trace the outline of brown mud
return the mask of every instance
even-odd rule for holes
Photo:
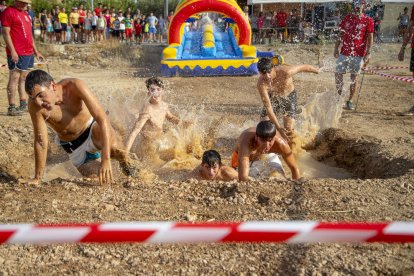
[[[399,112],[407,110],[414,102],[413,85],[366,74],[357,111],[345,111],[334,128],[308,133],[307,146],[308,154],[325,166],[323,170],[340,168],[346,171],[345,177],[309,177],[303,183],[267,178],[245,183],[229,183],[182,180],[190,165],[176,166],[172,164],[150,174],[146,182],[139,179],[128,180],[121,174],[117,175],[117,181],[110,187],[100,187],[91,179],[79,178],[68,164],[64,152],[51,142],[48,161],[50,181],[36,187],[25,185],[23,180],[34,174],[33,135],[29,116],[5,117],[7,102],[5,90],[0,95],[0,223],[52,223],[120,221],[227,221],[272,220],[359,221],[412,221],[414,217],[414,118],[395,116]],[[355,275],[414,275],[414,249],[412,244],[309,244],[297,245],[275,244],[232,244],[172,245],[108,244],[104,245],[55,245],[51,246],[5,245],[0,246],[0,275],[33,274],[193,274]],[[162,48],[155,46],[129,47],[109,45],[93,46],[68,46],[61,49],[41,49],[48,53],[50,73],[58,80],[63,77],[76,77],[84,80],[109,112],[111,119],[121,125],[126,136],[146,94],[144,82],[146,77],[159,74],[159,58]],[[256,89],[257,76],[249,77],[189,78],[167,79],[169,90],[167,99],[174,113],[196,121],[197,128],[186,138],[188,143],[196,141],[192,146],[200,146],[199,133],[202,138],[202,148],[213,147],[219,150],[227,165],[239,131],[253,125],[258,119],[260,101]],[[262,50],[277,50],[289,64],[307,63],[324,66],[325,71],[318,75],[302,74],[294,78],[300,104],[305,105],[312,93],[334,92],[332,46],[280,45],[276,48],[264,46]],[[397,61],[398,44],[382,44],[374,48],[371,65],[408,65]],[[186,156],[174,155],[176,164],[183,164],[192,158],[198,159],[199,148]],[[322,113],[330,106],[314,104],[312,110]],[[0,77],[3,88],[7,80],[7,70],[0,70]],[[5,62],[3,49],[0,54],[0,64]],[[306,176],[306,166],[300,168]]]

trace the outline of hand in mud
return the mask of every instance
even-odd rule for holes
[[[113,176],[112,175],[112,171],[111,164],[110,160],[104,160],[106,161],[102,161],[100,170],[99,171],[99,181],[100,185],[107,185],[112,183]]]
[[[401,48],[401,49],[398,55],[398,60],[400,61],[404,61],[405,49],[406,48]]]

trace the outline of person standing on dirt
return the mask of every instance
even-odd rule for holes
[[[292,174],[293,179],[300,179],[300,172],[293,153],[286,141],[277,133],[276,126],[270,121],[262,121],[255,127],[249,128],[242,132],[237,141],[231,160],[232,167],[238,170],[239,181],[249,181],[249,172],[254,166],[254,161],[260,160],[263,155],[271,153],[277,154],[281,154],[284,160],[290,169]],[[283,170],[282,165],[277,155],[272,155],[269,159],[269,164],[273,167],[279,167],[278,170]]]
[[[371,48],[373,44],[374,23],[372,18],[364,14],[363,11],[365,8],[365,0],[354,0],[352,4],[352,13],[348,14],[342,21],[339,26],[339,32],[336,44],[334,50],[334,57],[337,58],[335,76],[336,89],[338,94],[342,96],[343,88],[343,77],[346,72],[349,71],[351,75],[350,95],[345,107],[346,110],[354,110],[352,100],[357,88],[357,78],[360,73],[362,65],[364,68],[368,63],[370,59]],[[342,43],[341,51],[339,53],[339,47]]]
[[[410,18],[408,14],[408,7],[405,7],[403,11],[403,14],[400,13],[399,17],[396,19],[399,21],[398,32],[398,41],[399,43],[401,36],[404,40],[404,38],[408,30],[409,22],[410,22]],[[413,20],[412,17],[411,15],[411,20]]]
[[[29,113],[31,117],[34,131],[35,177],[28,183],[37,185],[42,179],[46,163],[48,143],[47,124],[56,132],[59,143],[68,154],[71,161],[83,175],[97,174],[100,184],[111,184],[112,178],[111,156],[118,160],[124,173],[128,175],[134,174],[135,169],[129,159],[119,134],[113,129],[105,112],[95,97],[81,80],[73,78],[64,79],[57,83],[53,79],[49,74],[41,70],[34,70],[28,74],[25,84],[25,88],[29,98]],[[98,174],[96,170],[100,160],[100,168]]]
[[[263,105],[261,115],[261,120],[269,120],[275,125],[277,130],[284,139],[292,146],[292,139],[294,136],[294,125],[297,112],[297,94],[293,82],[293,76],[298,73],[305,72],[314,73],[318,74],[320,71],[319,69],[310,65],[283,65],[283,57],[279,56],[276,56],[271,59],[267,58],[261,58],[258,63],[258,69],[260,76],[258,80],[257,86]],[[284,128],[282,128],[276,116],[276,114],[283,116],[283,120]]]
[[[411,40],[411,55],[410,66],[410,70],[413,74],[413,79],[414,77],[414,6],[412,7],[411,16],[411,20],[409,25],[408,30],[405,35],[403,41],[398,57],[399,60],[402,61],[404,60],[405,51],[406,47]],[[400,114],[401,115],[406,116],[410,116],[414,115],[414,104],[409,110]]]
[[[68,24],[68,16],[66,13],[65,6],[64,8],[63,6],[58,15],[59,23],[60,21],[61,31],[61,40],[60,40],[62,44],[66,43],[66,36]]]
[[[155,42],[156,40],[157,27],[156,27],[158,24],[158,20],[151,11],[149,18],[148,16],[147,21],[149,25],[149,42]]]
[[[8,102],[9,105],[7,115],[12,116],[22,115],[23,111],[27,111],[27,98],[24,92],[24,83],[29,70],[34,67],[34,57],[40,60],[44,60],[41,53],[37,51],[32,34],[32,25],[30,17],[25,10],[28,4],[31,3],[31,0],[15,0],[12,6],[8,7],[1,13],[2,29],[2,33],[5,41],[8,66],[9,70],[9,78],[7,86]],[[15,102],[16,86],[18,87],[18,91],[20,98],[20,107],[16,106]]]

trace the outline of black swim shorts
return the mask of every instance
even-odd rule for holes
[[[275,115],[285,115],[290,117],[295,118],[297,113],[297,94],[295,90],[294,90],[286,97],[274,96],[270,96],[270,101]],[[267,115],[266,109],[263,106],[261,113],[261,117],[266,117]]]
[[[414,72],[414,48],[411,49],[411,53],[410,68],[410,72]]]

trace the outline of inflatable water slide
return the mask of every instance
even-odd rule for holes
[[[213,76],[236,75],[246,76],[257,74],[258,53],[255,47],[251,45],[252,32],[248,19],[235,0],[182,0],[177,6],[175,13],[171,21],[168,32],[168,47],[164,48],[161,64],[161,72],[164,77],[183,76]],[[198,14],[208,12],[221,14],[231,24],[225,31],[208,22],[199,21],[201,26],[196,30],[190,30],[186,27],[186,23]]]

